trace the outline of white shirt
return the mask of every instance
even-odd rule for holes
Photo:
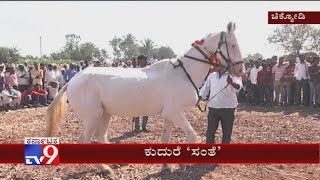
[[[299,62],[301,63],[296,63],[294,73],[294,78],[295,76],[297,80],[301,80],[302,78],[305,79],[309,79],[309,77],[308,72],[307,72],[310,65],[310,64],[306,62],[303,63]]]
[[[59,83],[59,87],[62,88],[66,83],[66,79],[65,81],[64,77],[62,73],[60,73],[57,79],[57,80]]]
[[[210,95],[209,99],[211,99],[208,103],[208,107],[213,108],[219,109],[222,108],[236,108],[238,104],[237,97],[236,93],[239,92],[242,87],[243,87],[242,80],[240,77],[235,77],[229,76],[232,78],[233,82],[240,85],[240,89],[239,90],[235,89],[232,85],[228,85],[223,91],[222,89],[228,84],[227,82],[227,78],[230,74],[226,73],[219,78],[219,73],[215,72],[214,72],[209,75],[205,84],[201,89],[199,93],[200,96],[204,99],[205,99],[210,89]],[[216,94],[220,91],[222,91],[218,94]],[[213,98],[211,97],[216,96]]]
[[[258,72],[262,70],[262,67],[261,66],[258,68],[255,67],[251,69],[250,73],[250,77],[249,77],[252,84],[257,84],[257,78]]]
[[[50,86],[46,87],[48,88],[49,99],[50,98],[54,99],[57,95],[58,93],[58,87],[56,88],[54,88]]]
[[[16,75],[17,73],[18,83],[20,85],[27,85],[29,84],[28,77],[29,79],[29,74],[26,70],[22,71],[18,70],[17,71]],[[24,75],[26,76],[23,77],[19,77],[23,75]]]
[[[59,80],[57,78],[57,75],[55,71],[53,70],[49,71],[51,70],[46,70],[45,76],[45,80],[47,83],[51,82]]]
[[[154,58],[152,58],[151,57],[150,62],[151,65],[157,62],[158,62],[158,60]]]

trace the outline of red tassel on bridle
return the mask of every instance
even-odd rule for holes
[[[210,59],[214,64],[219,65],[220,64],[220,60],[216,57],[216,54],[211,54]],[[192,46],[199,45],[203,45],[204,41],[204,39],[200,40],[196,40],[193,44],[192,42]]]

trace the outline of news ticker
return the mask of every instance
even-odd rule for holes
[[[60,144],[59,138],[34,137],[25,139],[25,144],[0,144],[0,163],[22,164],[29,165],[40,165],[77,164],[92,164],[99,163],[112,164],[116,163],[121,164],[178,164],[212,164],[216,163],[223,164],[311,164],[320,164],[320,144]]]
[[[268,24],[320,24],[320,11],[268,11]]]

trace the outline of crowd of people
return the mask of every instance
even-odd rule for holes
[[[38,63],[29,64],[26,62],[17,65],[13,64],[0,64],[0,111],[6,111],[13,110],[18,108],[31,107],[48,106],[54,99],[58,93],[59,90],[79,72],[90,66],[99,67],[109,67],[134,68],[143,68],[158,61],[154,56],[148,60],[147,56],[141,55],[139,57],[128,60],[125,64],[124,62],[120,63],[115,62],[111,64],[99,62],[98,60],[94,61],[81,61],[80,64],[66,64],[60,65],[50,64],[46,65],[43,63],[38,64]],[[135,124],[135,132],[140,132],[140,117],[134,117],[133,120]],[[143,116],[141,125],[142,131],[147,131],[146,126],[147,126],[148,116]]]
[[[302,56],[286,58],[274,56],[269,59],[259,59],[255,61],[251,60],[245,64],[246,72],[241,78],[242,81],[240,89],[236,91],[237,99],[240,103],[245,103],[249,105],[270,106],[277,106],[281,105],[286,106],[300,105],[320,107],[320,74],[319,57],[309,58]],[[30,64],[26,62],[23,64],[0,64],[0,111],[26,107],[36,107],[49,105],[57,95],[59,90],[79,72],[90,66],[101,67],[141,68],[145,67],[158,61],[154,56],[149,59],[145,55],[140,55],[139,57],[120,63],[115,62],[111,64],[105,63],[98,61],[82,61],[77,65],[72,63],[68,65],[67,64],[61,65],[36,63]],[[140,126],[140,117],[134,117],[134,132],[147,131],[148,116],[142,116],[142,121]],[[212,67],[209,71],[207,77],[214,72],[218,72],[217,67]]]
[[[247,103],[250,105],[271,106],[277,106],[281,105],[285,106],[300,105],[320,107],[320,74],[319,57],[309,58],[306,59],[304,56],[292,57],[287,58],[275,56],[269,59],[259,59],[256,61],[251,60],[245,64],[246,70],[242,77],[233,76],[223,68],[219,66],[211,68],[205,81],[199,92],[199,98],[208,101],[207,105],[209,109],[208,116],[208,122],[206,136],[206,143],[215,143],[216,134],[220,121],[222,128],[222,139],[221,143],[229,144],[231,140],[232,131],[235,118],[235,110],[238,106],[238,102]],[[284,61],[288,61],[286,64]]]
[[[269,59],[259,59],[255,62],[251,60],[246,65],[246,75],[242,78],[244,86],[238,95],[239,101],[250,105],[271,106],[277,106],[281,105],[286,106],[300,105],[309,106],[320,107],[320,74],[319,57],[307,58],[301,55],[295,58],[291,57],[286,58],[274,56]]]

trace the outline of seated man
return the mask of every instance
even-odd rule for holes
[[[21,93],[13,88],[14,87],[8,84],[5,84],[5,88],[2,92],[1,99],[2,103],[1,104],[5,105],[7,108],[12,107],[18,108],[20,105],[21,97]]]
[[[37,103],[32,100],[32,96],[36,96],[37,93],[34,91],[33,90],[34,86],[33,88],[33,85],[29,85],[27,89],[28,90],[26,90],[22,93],[21,100],[21,105],[24,106],[32,107],[32,104],[36,104]]]
[[[37,93],[38,94],[31,98],[39,99],[38,100],[39,104],[35,105],[37,106],[42,105],[46,106],[48,105],[47,102],[47,98],[48,92],[42,89],[41,90],[41,85],[39,84],[35,84],[34,89],[35,93],[36,91]]]
[[[41,89],[39,84],[36,84],[33,88],[33,85],[30,85],[27,90],[23,92],[21,99],[22,105],[25,105],[29,107],[33,106],[37,107],[41,105],[47,105],[47,92]]]
[[[59,87],[58,82],[54,81],[50,82],[49,82],[47,87],[46,87],[48,91],[48,103],[50,104],[54,99],[57,95],[59,90],[58,87]]]

